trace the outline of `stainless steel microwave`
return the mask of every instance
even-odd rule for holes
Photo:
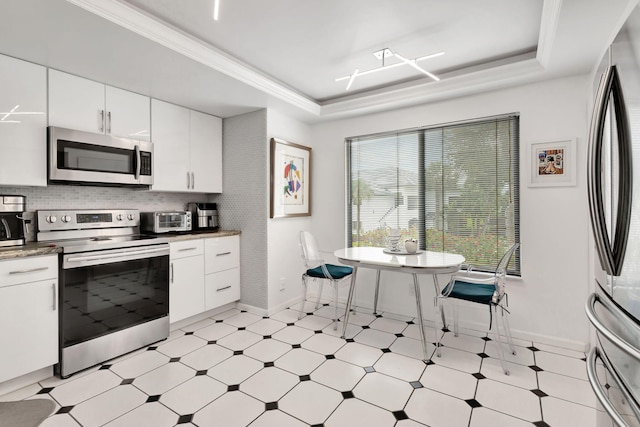
[[[153,185],[153,146],[151,142],[120,138],[112,136],[50,126],[48,130],[48,182],[55,183],[105,185],[123,186],[127,185],[147,187]]]

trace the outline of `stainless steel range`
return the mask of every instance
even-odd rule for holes
[[[76,372],[166,338],[169,333],[169,245],[166,239],[140,234],[140,216],[137,210],[37,210],[37,240],[55,243],[62,248],[59,265],[60,347],[60,358],[55,372],[64,378]]]

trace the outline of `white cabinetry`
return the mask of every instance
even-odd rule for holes
[[[150,141],[150,98],[62,72],[49,68],[49,125],[91,132],[108,134],[119,137]]]
[[[205,239],[205,309],[209,310],[240,299],[239,239],[239,236],[226,236],[228,237],[211,238]]]
[[[217,193],[222,192],[222,120],[217,117],[205,114],[172,104],[153,99],[151,105],[152,119],[151,123],[152,131],[152,141],[154,145],[154,184],[151,190],[208,193]]]
[[[0,342],[2,346],[0,353],[0,382],[15,378],[55,364],[58,360],[58,281],[57,277],[58,265],[58,255],[39,256],[12,260],[0,261]]]
[[[46,68],[35,64],[0,55],[0,185],[39,186],[46,186],[47,157],[46,150],[46,95]]]
[[[170,255],[169,312],[170,322],[173,323],[204,311],[204,245],[202,239],[190,240],[170,243]]]

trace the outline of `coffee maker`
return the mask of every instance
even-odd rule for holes
[[[204,230],[215,231],[219,229],[217,205],[216,203],[205,203],[196,202],[187,204],[187,210],[191,212],[193,228],[195,230]]]
[[[25,240],[23,215],[26,208],[26,197],[18,195],[0,195],[0,247],[4,247],[20,245],[25,245]]]

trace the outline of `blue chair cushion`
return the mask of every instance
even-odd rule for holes
[[[471,283],[457,280],[453,282],[453,289],[448,297],[451,298],[455,298],[482,304],[490,304],[495,288],[494,284],[483,284]],[[448,284],[441,293],[445,296],[452,285]]]
[[[338,280],[352,274],[353,268],[345,266],[340,266],[329,264],[325,264],[328,271],[332,278]],[[324,278],[329,279],[329,277],[326,277],[322,269],[322,266],[319,266],[312,269],[309,269],[305,272],[308,276],[316,278]]]

